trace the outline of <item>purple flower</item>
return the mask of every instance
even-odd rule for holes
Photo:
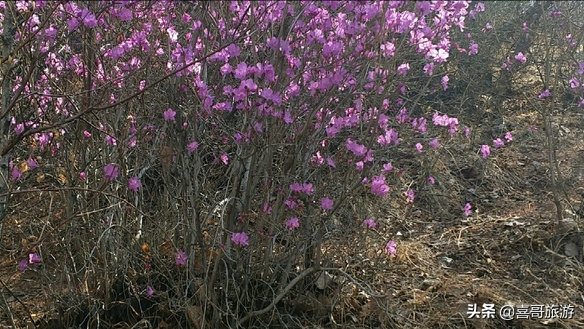
[[[298,205],[298,203],[293,199],[291,198],[286,200],[285,199],[284,203],[288,208],[293,209],[297,207]]]
[[[396,242],[394,241],[390,241],[386,244],[385,251],[385,252],[389,254],[392,257],[396,257]]]
[[[163,111],[163,116],[165,121],[175,121],[176,112],[174,111],[170,108],[168,108],[164,113]]]
[[[296,182],[290,185],[290,189],[293,191],[300,192],[302,192],[308,195],[312,194],[314,190],[313,187],[314,186],[310,183],[306,183],[302,184]]]
[[[548,89],[544,90],[542,93],[541,92],[538,96],[539,99],[543,99],[549,97],[551,94],[549,90]]]
[[[469,48],[469,53],[468,51],[469,56],[472,55],[474,55],[478,53],[478,44],[471,42]]]
[[[155,291],[150,284],[149,286],[148,284],[147,289],[147,294],[148,298],[151,298],[153,295]]]
[[[245,79],[246,75],[247,75],[248,67],[246,63],[244,62],[240,62],[237,66],[236,70],[235,71],[235,78],[241,80]]]
[[[262,208],[263,212],[267,214],[271,214],[272,212],[272,207],[268,204],[270,203],[264,203]]]
[[[97,20],[94,14],[90,12],[87,8],[86,8],[82,10],[81,15],[83,18],[83,23],[86,27],[91,28],[96,27],[98,24]]]
[[[194,141],[193,141],[187,145],[187,150],[190,152],[188,153],[193,153],[199,146],[198,142]]]
[[[390,145],[392,142],[395,146],[399,144],[399,141],[398,132],[393,130],[394,129],[390,129],[385,132],[385,135],[380,135],[377,140],[380,145]]]
[[[117,177],[119,173],[119,168],[116,166],[112,164],[109,164],[105,166],[103,170],[105,175],[105,179],[108,181],[112,181],[117,178]]]
[[[240,54],[240,50],[239,46],[235,45],[236,44],[232,44],[228,46],[226,50],[228,50],[227,51],[231,57],[238,57]]]
[[[227,154],[222,154],[220,157],[221,161],[226,165],[228,164],[229,158]]]
[[[521,52],[518,53],[513,57],[522,64],[525,63],[526,60],[526,56]]]
[[[432,120],[433,124],[437,126],[443,126],[445,127],[449,125],[450,123],[450,119],[448,115],[447,114],[441,115],[437,112],[436,111],[433,115]]]
[[[435,185],[435,178],[433,176],[429,176],[428,180],[429,184],[433,185],[434,183]]]
[[[138,177],[131,177],[128,182],[128,188],[133,191],[136,192],[142,187],[141,183]]]
[[[427,121],[424,117],[417,119],[414,120],[413,125],[413,127],[417,129],[420,133],[426,133],[427,129]],[[416,125],[414,125],[415,122]]]
[[[430,76],[433,75],[434,63],[432,62],[425,64],[423,69],[424,73]]]
[[[439,148],[440,147],[440,143],[437,138],[432,139],[429,143],[429,147],[430,146],[435,149]]]
[[[188,255],[183,251],[181,250],[176,253],[175,264],[181,266],[185,266],[188,259]]]
[[[291,116],[290,112],[286,111],[285,113],[284,111],[283,121],[287,124],[292,124],[294,121]]]
[[[562,12],[560,11],[553,11],[555,12],[551,12],[550,15],[552,17],[556,18],[562,15]]]
[[[291,192],[292,191],[298,192],[302,190],[302,185],[300,183],[296,182],[290,185]]]
[[[448,122],[449,132],[450,136],[453,136],[456,131],[458,131],[458,119],[456,118],[449,118],[449,124]]]
[[[472,207],[470,203],[466,203],[464,209],[464,215],[467,216],[471,215],[472,213]]]
[[[242,88],[246,90],[247,91],[253,92],[257,91],[257,84],[252,80],[254,79],[249,79],[242,81],[240,84],[240,88]]]
[[[503,147],[504,143],[500,138],[495,139],[497,140],[493,140],[493,145],[497,148]]]
[[[220,69],[221,75],[225,76],[233,71],[233,69],[229,63],[225,63]]]
[[[117,144],[117,140],[113,137],[109,135],[107,135],[106,138],[106,144],[112,146],[116,146]]]
[[[327,197],[325,197],[321,199],[321,208],[324,210],[332,210],[333,208],[333,200]]]
[[[293,217],[288,220],[287,220],[285,224],[288,228],[291,231],[300,226],[299,220],[297,217]]]
[[[376,227],[377,225],[377,223],[373,220],[375,219],[367,219],[363,221],[363,223],[367,228],[372,229]]]
[[[24,124],[20,123],[21,124],[17,124],[15,128],[15,133],[18,135],[20,135],[24,130],[25,129]]]
[[[386,43],[381,45],[380,48],[382,52],[384,57],[393,57],[394,55],[395,50],[395,46],[393,43],[389,42]]]
[[[346,143],[346,148],[354,154],[355,156],[360,157],[364,156],[367,152],[367,148],[363,145],[356,143],[349,139]]]
[[[408,204],[412,204],[414,200],[415,196],[414,191],[411,189],[409,189],[406,193],[407,202]]]
[[[245,232],[239,232],[237,233],[233,233],[231,237],[231,241],[235,244],[241,246],[248,246],[249,244],[248,240],[249,238]]]
[[[224,102],[219,102],[214,105],[213,104],[213,109],[226,112],[232,112],[232,106],[230,103]]]
[[[404,64],[399,65],[397,69],[397,73],[405,76],[410,68],[409,64],[408,63],[404,63]]]
[[[133,14],[131,10],[126,8],[121,7],[118,13],[118,18],[122,21],[128,21],[132,20],[133,16]]]
[[[445,76],[441,78],[441,84],[443,88],[444,92],[445,91],[448,89],[448,85],[449,79],[448,75],[445,75]]]
[[[21,272],[25,272],[28,267],[28,263],[27,259],[23,259],[19,262],[19,266],[18,267]]]
[[[37,253],[29,253],[28,257],[30,258],[28,260],[29,264],[40,264],[42,261],[40,257]]]
[[[416,143],[415,147],[418,153],[421,153],[423,149],[423,145],[420,143]]]
[[[442,48],[434,48],[429,51],[428,50],[428,55],[433,58],[433,61],[436,62],[441,63],[446,62],[446,61],[449,56],[449,52],[446,50]]]
[[[67,20],[68,31],[70,32],[78,29],[79,26],[79,22],[75,17],[71,17],[71,18]]]
[[[326,160],[327,163],[330,167],[335,168],[336,168],[336,165],[334,161],[331,157],[327,157]]]
[[[385,176],[381,175],[377,176],[372,177],[371,192],[372,193],[382,197],[384,197],[388,194],[390,189],[388,185],[385,184]]]
[[[31,158],[30,159],[26,161],[27,165],[30,171],[31,170],[32,170],[39,167],[38,163],[35,159]]]
[[[408,114],[407,111],[406,107],[402,108],[396,117],[397,120],[400,124],[405,122],[409,122],[411,119]]]
[[[490,147],[487,145],[482,145],[480,151],[483,158],[486,159],[490,154]]]
[[[509,132],[507,132],[504,137],[507,141],[508,142],[513,141],[513,137],[511,133]]]
[[[17,181],[21,179],[22,177],[22,173],[16,166],[14,167],[13,168],[11,174],[11,179],[15,181]]]

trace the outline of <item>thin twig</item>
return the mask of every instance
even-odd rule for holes
[[[314,272],[318,269],[314,267],[309,267],[302,272],[295,278],[285,287],[282,290],[270,304],[264,308],[260,310],[251,312],[237,322],[237,327],[239,327],[254,317],[262,315],[270,311],[274,307],[275,307],[277,303],[281,301],[292,288],[301,280],[305,277]]]
[[[25,310],[28,317],[32,324],[33,323],[34,325],[34,321],[27,306],[15,295],[9,287],[5,284],[3,280],[0,279],[0,282],[2,285],[6,290],[18,303],[22,305]],[[11,320],[14,322],[14,319]]]

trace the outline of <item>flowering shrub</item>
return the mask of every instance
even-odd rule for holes
[[[42,171],[58,178],[67,200],[73,200],[64,215],[71,231],[82,230],[72,219],[83,216],[87,237],[71,235],[71,252],[91,260],[95,252],[113,269],[121,271],[138,262],[126,246],[145,240],[152,246],[173,244],[165,254],[163,247],[152,268],[165,273],[169,286],[190,287],[193,276],[204,280],[209,295],[197,302],[218,322],[225,313],[236,318],[225,321],[247,321],[259,292],[239,295],[216,287],[248,287],[258,282],[270,282],[270,292],[282,291],[295,268],[318,269],[318,251],[328,238],[323,232],[334,226],[375,228],[380,224],[370,219],[362,222],[343,214],[350,213],[347,201],[356,196],[382,201],[394,198],[407,208],[424,199],[418,188],[439,183],[430,166],[417,182],[411,179],[402,159],[425,164],[456,138],[468,137],[470,132],[448,108],[426,107],[412,99],[452,93],[461,79],[448,70],[449,61],[481,55],[481,45],[472,38],[456,45],[452,36],[464,33],[467,21],[485,9],[483,4],[464,1],[440,2],[325,1],[321,2],[170,2],[105,1],[88,3],[2,2],[4,35],[14,38],[13,56],[5,56],[3,72],[13,72],[3,92],[3,108],[9,129],[2,143],[10,189],[39,181],[35,173]],[[514,138],[508,132],[477,144],[472,152],[485,159]],[[526,51],[513,53],[504,64],[511,68],[529,64],[533,57]],[[105,269],[95,271],[95,289],[112,289],[112,283],[98,284],[99,278],[113,275]],[[144,285],[141,290],[153,299],[160,294],[159,286]],[[391,240],[384,249],[390,257],[395,257],[398,244]],[[89,271],[72,274],[77,285]],[[539,98],[552,97],[546,88]],[[298,263],[298,254],[305,257],[304,265]],[[569,85],[580,86],[575,76]],[[463,214],[473,213],[468,203]],[[17,164],[25,160],[27,171]],[[99,240],[99,248],[88,242]]]

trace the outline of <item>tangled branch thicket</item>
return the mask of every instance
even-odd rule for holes
[[[118,4],[100,1],[89,5],[92,12],[103,14],[103,27],[60,30],[46,50],[21,48],[20,65],[33,71],[25,85],[31,90],[47,82],[59,96],[45,98],[36,92],[20,98],[14,104],[14,122],[32,122],[22,137],[24,141],[13,150],[13,166],[20,166],[23,176],[9,185],[11,216],[23,239],[3,238],[5,244],[41,254],[44,264],[37,268],[45,298],[55,302],[54,326],[100,328],[149,326],[163,328],[302,327],[305,323],[373,327],[453,327],[439,308],[426,307],[430,295],[444,300],[459,299],[457,281],[436,282],[427,278],[433,271],[446,278],[452,257],[441,249],[455,240],[459,248],[463,229],[447,227],[439,234],[428,232],[439,223],[458,223],[467,202],[483,213],[497,209],[497,199],[532,188],[533,182],[521,176],[524,169],[509,164],[523,161],[515,153],[487,160],[476,150],[509,132],[526,141],[536,135],[516,133],[504,110],[518,104],[507,99],[515,94],[537,96],[536,87],[572,94],[572,106],[580,94],[561,84],[569,74],[560,68],[576,62],[575,52],[565,47],[547,12],[553,10],[567,12],[582,8],[578,3],[519,5],[517,19],[504,21],[511,4],[497,3],[489,16],[468,20],[465,31],[440,30],[431,16],[422,19],[453,45],[452,53],[445,64],[428,67],[432,60],[413,45],[410,34],[389,25],[384,15],[420,12],[418,3],[384,3],[374,8],[368,4],[273,2],[243,4],[215,2],[144,2],[128,4],[135,13],[132,20],[120,20],[106,13]],[[61,4],[52,4],[39,12],[39,17],[67,27],[69,15],[52,16]],[[501,68],[509,55],[520,50],[527,55],[530,65]],[[375,177],[385,177],[390,188],[384,198],[371,194]],[[124,44],[144,31],[151,33],[150,47]],[[411,271],[421,289],[405,289],[399,274]],[[459,119],[455,125],[431,124],[433,115]],[[336,49],[334,35],[345,26],[348,40]],[[400,242],[397,258],[384,251],[389,240]],[[400,134],[382,147],[379,139],[390,129]],[[524,19],[537,33],[526,36],[520,29]],[[118,177],[109,180],[105,165],[115,165]],[[448,3],[449,20],[457,16],[457,4]],[[467,49],[475,42],[481,47],[476,56],[469,56]],[[351,142],[365,148],[364,155],[348,149]],[[30,158],[41,164],[40,170],[24,167]],[[581,37],[570,23],[574,43],[581,44]],[[132,177],[142,184],[136,191],[127,184]],[[363,226],[365,219],[375,219],[377,228]],[[299,218],[299,228],[285,225],[292,218]],[[246,242],[233,239],[235,233],[246,233]],[[463,288],[475,293],[485,291],[471,285]],[[300,192],[290,188],[296,183],[309,190]],[[333,207],[321,204],[322,198],[334,200]],[[64,103],[69,113],[53,111]],[[432,139],[440,140],[440,147],[430,147]],[[395,48],[389,56],[388,39]],[[27,20],[22,11],[16,21]],[[18,11],[12,2],[6,10]],[[484,30],[487,21],[496,28]],[[48,106],[52,111],[36,112]]]

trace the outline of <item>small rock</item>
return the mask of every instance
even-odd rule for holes
[[[569,242],[565,244],[564,250],[564,254],[569,257],[575,257],[577,258],[579,254],[578,248],[576,244],[572,242]]]

